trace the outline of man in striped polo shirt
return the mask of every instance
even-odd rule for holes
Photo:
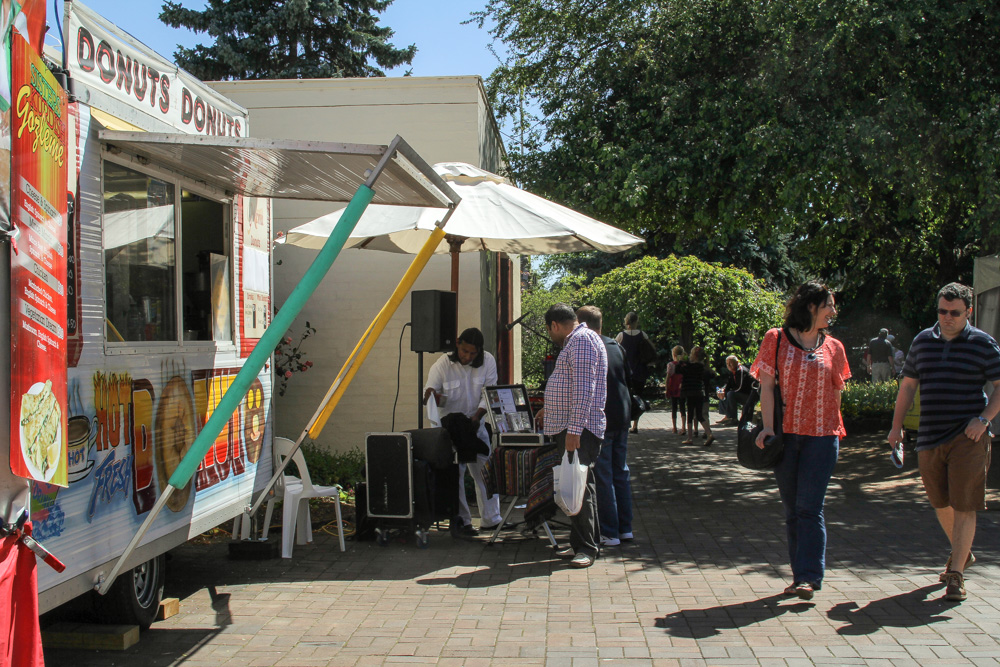
[[[938,292],[938,324],[921,332],[913,340],[905,363],[888,440],[894,448],[903,440],[902,424],[919,384],[921,409],[916,449],[920,473],[928,498],[953,549],[939,580],[947,584],[945,599],[959,601],[966,599],[964,568],[975,560],[971,550],[976,528],[976,512],[985,509],[986,474],[990,463],[990,423],[1000,411],[1000,349],[994,338],[969,324],[973,293],[970,287],[951,282]],[[988,401],[983,388],[988,381],[994,390]]]

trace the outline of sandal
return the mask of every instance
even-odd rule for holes
[[[795,588],[794,592],[800,599],[807,600],[811,600],[813,597],[816,589],[813,584],[806,582],[800,582]]]
[[[676,434],[678,433],[678,430],[676,426],[674,426],[673,429],[673,433]]]
[[[788,586],[782,591],[782,595],[790,597],[797,595],[796,589],[799,585],[799,582],[794,582]]]
[[[681,444],[691,444],[694,442],[689,438],[685,440],[683,440]]]
[[[716,439],[713,434],[713,436],[709,437],[703,444],[704,447],[710,447],[716,440]]]

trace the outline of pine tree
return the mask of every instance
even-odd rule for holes
[[[386,76],[382,69],[411,63],[416,51],[415,44],[399,50],[388,41],[395,33],[392,29],[378,25],[377,13],[384,12],[393,0],[210,0],[203,11],[186,9],[178,2],[167,1],[163,5],[159,20],[172,27],[182,27],[212,36],[216,42],[212,46],[180,47],[174,54],[177,64],[203,80],[288,79]]]

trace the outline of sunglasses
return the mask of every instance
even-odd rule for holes
[[[967,310],[953,310],[942,308],[938,308],[937,313],[942,316],[946,315],[954,318],[958,318],[965,314]]]

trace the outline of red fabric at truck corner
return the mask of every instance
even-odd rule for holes
[[[44,663],[39,622],[36,559],[36,555],[14,535],[4,537],[0,548],[0,667],[44,667]],[[30,524],[26,524],[25,533],[30,534]]]

